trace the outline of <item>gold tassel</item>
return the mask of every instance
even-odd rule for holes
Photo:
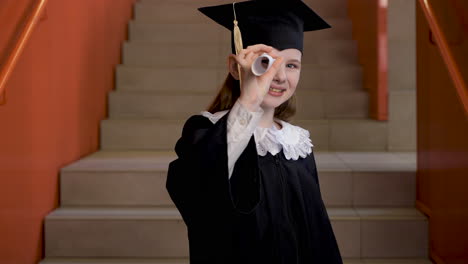
[[[243,48],[242,38],[241,34],[240,29],[238,26],[238,21],[236,20],[234,20],[234,42],[236,51],[236,55],[238,55],[241,51]]]
[[[237,19],[234,4],[235,6],[235,2],[233,3],[234,19],[234,28],[233,32],[234,36],[234,42],[236,54],[237,55],[240,53],[243,48],[242,37],[240,29],[238,25],[238,23]],[[241,83],[241,68],[239,64],[238,63],[239,80]]]

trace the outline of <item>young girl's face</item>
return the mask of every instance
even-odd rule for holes
[[[302,54],[299,50],[295,49],[287,49],[280,51],[274,48],[275,55],[283,57],[283,63],[281,67],[273,79],[271,83],[269,92],[266,95],[261,105],[261,107],[265,109],[270,108],[275,108],[279,106],[290,98],[294,93],[296,89],[297,85],[299,81],[301,69],[301,60]],[[273,88],[283,90],[283,92],[279,92],[272,91]]]

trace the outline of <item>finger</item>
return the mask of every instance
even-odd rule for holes
[[[245,59],[247,51],[246,50],[242,50],[238,55],[233,54],[229,55],[231,56],[235,59],[236,63],[243,67],[247,64],[246,60]]]
[[[269,55],[274,58],[276,59],[276,58],[280,57],[280,56],[279,52],[273,49],[269,52],[268,51],[268,55]]]
[[[256,45],[251,45],[246,48],[247,49],[260,49],[258,48],[263,49],[261,48],[265,49],[269,49],[273,47],[268,45],[262,44],[254,44]]]
[[[241,67],[241,68],[245,69],[249,66],[245,63],[245,60],[239,58],[239,55],[231,54],[230,54],[228,58],[228,64],[229,66],[229,61],[231,57],[235,62],[237,66],[236,65],[236,69],[237,67]]]
[[[273,64],[269,70],[261,76],[260,75],[261,79],[263,79],[272,80],[277,73],[280,68],[281,66],[282,68],[283,60],[284,60],[283,57],[278,57]]]
[[[245,60],[249,63],[249,64],[253,62],[253,58],[257,56],[259,56],[253,52],[249,52],[247,55]]]
[[[273,49],[273,47],[262,44],[255,44],[257,45],[249,46],[248,45],[247,50],[252,51],[257,53],[258,52],[264,52],[268,53],[272,51]]]
[[[246,49],[242,49],[237,56],[239,60],[244,60],[246,55],[248,52],[248,50]]]

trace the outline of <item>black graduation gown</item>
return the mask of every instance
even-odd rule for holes
[[[228,112],[214,124],[207,118],[201,115],[191,116],[185,123],[182,134],[175,147],[178,158],[170,163],[166,185],[169,194],[182,216],[188,231],[190,264],[262,264],[297,264],[342,264],[342,260],[326,209],[322,200],[313,153],[297,160],[287,160],[282,151],[274,156],[269,153],[265,156],[257,155],[255,139],[253,135],[244,151],[236,162],[231,179],[228,178],[227,131],[227,122]]]

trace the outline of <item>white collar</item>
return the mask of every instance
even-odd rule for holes
[[[287,160],[291,159],[296,160],[300,157],[304,158],[312,152],[313,145],[311,141],[309,131],[300,127],[276,118],[274,120],[278,122],[282,125],[281,129],[276,128],[276,126],[269,128],[264,128],[257,126],[254,132],[254,135],[256,143],[257,153],[262,156],[265,156],[269,152],[274,156],[282,150]],[[215,123],[225,115],[229,110],[223,110],[213,114],[207,111],[202,111],[201,115],[207,117],[211,122]]]

